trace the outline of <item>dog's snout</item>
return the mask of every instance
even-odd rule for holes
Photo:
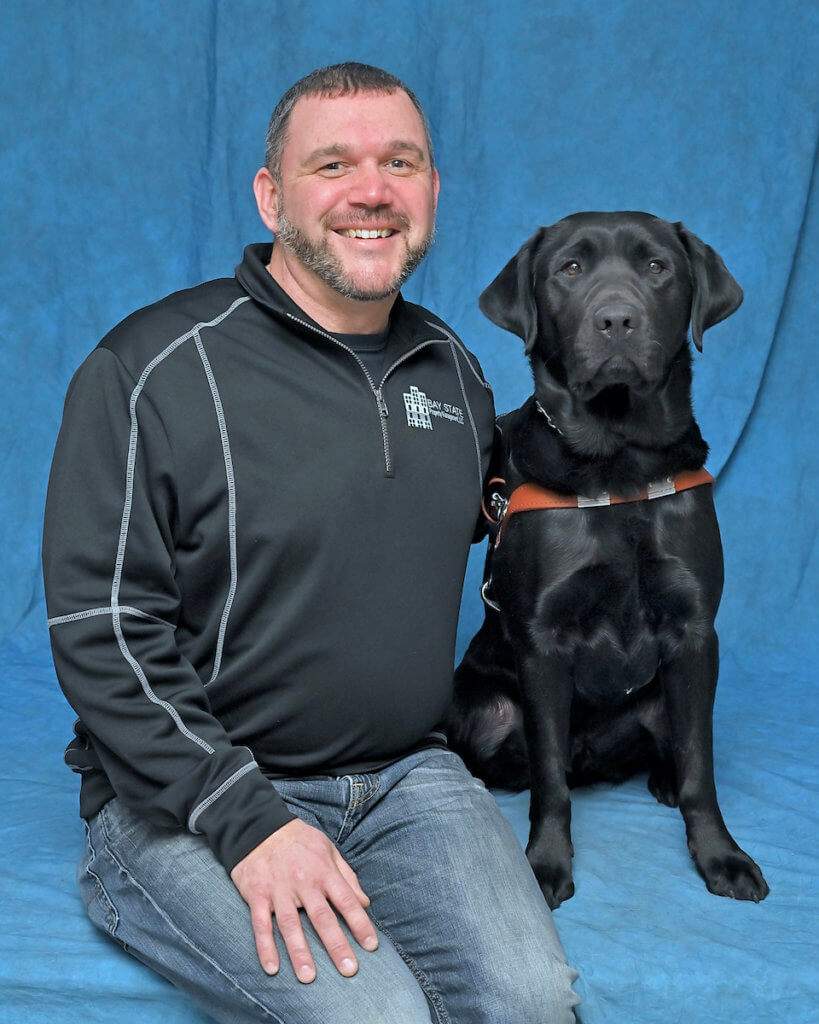
[[[637,330],[641,327],[642,319],[640,309],[635,305],[623,302],[604,304],[596,310],[593,320],[595,328],[599,331],[614,336],[633,330]]]

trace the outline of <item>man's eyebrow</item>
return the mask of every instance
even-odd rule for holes
[[[337,157],[349,155],[352,148],[342,143],[334,143],[315,150],[305,159],[305,164],[311,164],[328,157]],[[407,140],[397,139],[392,141],[385,147],[385,151],[393,154],[411,152],[420,162],[426,162],[428,158],[426,152],[414,142]]]
[[[342,156],[348,154],[350,148],[340,143],[336,143],[318,149],[314,151],[306,158],[305,163],[311,163],[329,156]]]
[[[398,139],[392,142],[389,148],[391,152],[412,152],[421,162],[426,162],[428,158],[427,154],[422,148],[412,141]]]

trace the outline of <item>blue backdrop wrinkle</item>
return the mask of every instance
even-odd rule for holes
[[[695,354],[695,408],[711,453],[726,560],[726,589],[719,620],[722,668],[715,717],[717,783],[729,828],[765,869],[773,893],[758,907],[707,895],[689,862],[679,813],[655,804],[642,779],[574,794],[576,896],[555,914],[567,951],[580,971],[585,1023],[819,1021],[817,819],[819,724],[816,713],[817,501],[817,299],[817,7],[797,0],[604,4],[587,0],[460,5],[267,0],[129,0],[115,7],[96,0],[28,0],[0,12],[3,227],[0,326],[0,677],[6,758],[0,850],[5,899],[0,915],[0,978],[9,1020],[190,1024],[204,1019],[177,994],[92,931],[72,890],[73,861],[81,841],[74,779],[60,763],[73,715],[61,698],[49,659],[39,563],[40,530],[48,468],[68,379],[104,333],[131,311],[172,291],[232,272],[246,243],[265,239],[249,186],[262,159],[265,126],[276,99],[297,77],[322,64],[353,58],[385,66],[413,87],[429,114],[442,182],[437,244],[405,292],[446,318],[478,355],[495,389],[498,412],[520,405],[532,384],[520,341],[482,318],[476,297],[535,228],[580,209],[644,209],[685,224],[718,250],[746,292],[738,314],[706,333],[703,354]],[[477,588],[483,553],[475,550],[468,573],[458,641],[461,651],[481,620]],[[528,797],[498,794],[523,842]]]

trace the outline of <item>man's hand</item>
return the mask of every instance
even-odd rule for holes
[[[326,835],[297,817],[278,829],[234,866],[231,879],[249,907],[259,960],[264,970],[271,975],[277,973],[280,961],[273,936],[272,917],[274,913],[297,978],[305,983],[315,980],[316,970],[302,927],[298,909],[303,908],[340,973],[348,978],[357,972],[358,962],[340,925],[333,907],[341,914],[359,944],[366,950],[376,950],[378,941],[374,928],[364,909],[371,902],[361,888],[355,874]]]

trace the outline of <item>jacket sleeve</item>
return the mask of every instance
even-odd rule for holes
[[[204,683],[174,641],[181,603],[174,572],[175,496],[171,454],[160,416],[115,354],[104,347],[93,352],[71,381],[51,470],[45,516],[43,563],[52,650],[59,683],[90,738],[92,763],[100,764],[118,797],[153,823],[203,834],[218,859],[228,871],[267,836],[294,817],[255,762],[249,749],[232,745],[221,723],[212,715]]]
[[[458,353],[456,357],[462,365],[462,379],[469,383],[473,391],[473,400],[463,394],[470,408],[470,416],[473,420],[481,467],[481,501],[471,543],[475,545],[490,534],[484,508],[489,481],[499,474],[499,453],[498,446],[499,436],[496,424],[493,392],[475,355],[465,348],[462,342],[447,327],[446,331],[457,348]]]

